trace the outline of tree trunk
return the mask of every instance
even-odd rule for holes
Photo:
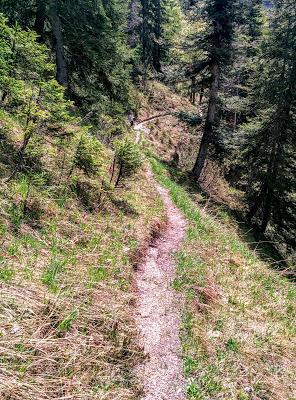
[[[262,204],[266,195],[267,187],[267,182],[265,182],[262,188],[253,205],[250,209],[247,215],[247,219],[250,223],[252,219],[256,214],[258,210]]]
[[[45,23],[46,17],[46,4],[45,0],[37,0],[37,7],[36,16],[35,20],[34,29],[38,35],[38,42],[43,42],[44,40],[44,36],[43,38],[44,32]]]
[[[161,7],[160,0],[154,0],[155,2],[155,13],[154,32],[153,53],[153,65],[154,69],[158,72],[162,72],[161,63],[160,61],[161,57],[161,49],[160,45],[161,35]]]
[[[200,91],[199,104],[200,106],[202,104],[204,93],[204,87],[202,86]]]
[[[190,100],[192,104],[195,104],[196,96],[196,78],[197,77],[193,76],[191,78],[191,85]]]
[[[146,68],[148,68],[147,67],[149,63],[149,25],[148,21],[149,17],[149,9],[147,0],[141,0],[142,10],[142,27],[141,32],[142,52],[142,61]]]
[[[115,183],[115,188],[117,188],[119,184],[120,180],[122,176],[123,169],[123,165],[121,164],[120,163],[118,175],[117,179]]]
[[[63,86],[67,87],[68,83],[68,79],[67,66],[65,58],[64,43],[63,37],[62,26],[58,11],[56,0],[51,0],[50,3],[49,17],[51,22],[53,35],[55,40],[56,61],[57,73],[57,81]]]
[[[270,221],[272,206],[272,202],[273,192],[272,188],[269,188],[263,207],[263,214],[261,226],[261,232],[264,233],[265,233],[266,230],[269,222]]]
[[[206,159],[208,154],[209,148],[213,141],[213,131],[215,123],[216,117],[218,97],[219,86],[220,80],[220,69],[217,62],[211,66],[211,82],[209,98],[209,103],[207,116],[205,124],[203,136],[202,138],[198,156],[196,162],[192,171],[193,176],[198,180],[200,177],[204,167]]]

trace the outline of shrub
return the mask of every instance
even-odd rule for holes
[[[190,126],[194,126],[193,127],[200,125],[202,122],[202,118],[200,115],[189,112],[185,110],[181,110],[183,111],[180,111],[175,114],[178,119],[183,122],[184,122]]]
[[[118,167],[118,175],[115,183],[115,187],[117,187],[120,181],[125,178],[129,177],[136,173],[142,165],[144,160],[142,152],[139,146],[129,139],[125,139],[123,140],[119,140],[115,142],[115,161]],[[112,181],[114,173],[113,173],[111,178],[111,182]]]
[[[18,119],[20,126],[23,130],[23,138],[18,150],[14,169],[8,180],[12,180],[19,171],[27,169],[25,165],[25,158],[29,145],[36,136],[43,142],[47,140],[46,136],[50,135],[55,138],[61,133],[65,134],[65,127],[72,123],[79,121],[71,115],[72,103],[64,98],[64,89],[54,78],[55,71],[54,66],[50,61],[47,48],[37,42],[37,34],[32,31],[24,31],[17,25],[12,28],[7,25],[7,21],[0,13],[0,98],[1,106],[14,115]]]
[[[93,176],[98,174],[103,163],[104,159],[103,145],[102,145],[97,138],[87,133],[83,133],[80,139],[74,158],[74,165],[78,168],[82,170],[87,176]]]
[[[78,200],[87,210],[92,211],[100,204],[102,196],[104,190],[103,186],[103,182],[95,182],[92,180],[86,179],[82,177],[80,178],[75,177],[72,181],[71,187],[72,191],[76,194]]]

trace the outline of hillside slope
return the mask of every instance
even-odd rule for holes
[[[12,164],[7,157],[17,151],[23,132],[19,123],[7,114],[1,117],[1,136],[0,241],[0,350],[0,399],[28,400],[79,399],[134,399],[139,387],[132,369],[142,355],[137,343],[135,326],[132,319],[133,303],[132,279],[135,264],[151,235],[165,220],[164,208],[158,193],[146,176],[144,169],[133,177],[121,182],[116,189],[107,188],[100,199],[95,185],[99,178],[92,179],[77,168],[70,180],[68,175],[69,165],[60,170],[55,147],[47,142],[37,172],[34,168],[32,175],[23,174],[7,181]],[[72,160],[71,150],[77,145],[68,141],[66,163]],[[104,158],[112,160],[112,149],[103,148]],[[81,182],[81,192],[77,191],[72,182]]]
[[[49,144],[42,164],[51,178],[49,187],[34,181],[28,197],[28,182],[18,179],[6,180],[8,172],[4,156],[0,165],[2,184],[0,193],[1,217],[0,299],[1,335],[0,395],[4,399],[32,400],[36,399],[139,399],[143,395],[143,381],[135,375],[135,366],[142,365],[144,353],[139,344],[139,336],[134,319],[137,292],[134,283],[136,265],[146,254],[147,245],[162,229],[167,219],[165,206],[155,187],[153,179],[147,174],[148,160],[136,175],[122,181],[118,187],[104,192],[104,201],[91,208],[86,205],[77,191],[56,192],[52,183],[60,177],[53,160],[54,149]],[[218,206],[212,207],[208,198],[181,172],[190,157],[187,153],[187,144],[192,158],[198,142],[198,135],[175,115],[148,122],[149,132],[142,135],[142,144],[149,144],[149,157],[155,177],[162,186],[168,189],[173,201],[185,216],[188,224],[185,242],[175,256],[178,268],[173,290],[184,298],[182,325],[183,366],[186,378],[187,399],[208,400],[224,399],[243,400],[291,400],[295,398],[295,325],[296,289],[280,272],[273,270],[274,265],[263,261],[257,248],[242,231],[238,222]],[[139,120],[170,110],[175,113],[181,110],[194,111],[188,101],[157,84],[160,103],[152,98],[143,105]],[[1,120],[2,145],[16,149],[22,133],[16,121],[4,115]],[[179,144],[184,145],[178,164],[181,168],[169,167],[168,163],[176,166],[174,150]],[[77,179],[92,183],[86,175],[76,170]],[[106,147],[103,152],[112,160],[112,149]],[[27,198],[26,218],[20,212]],[[227,193],[226,202],[233,195]]]
[[[295,399],[295,353],[296,349],[295,332],[296,293],[295,286],[273,269],[273,265],[262,261],[259,252],[252,249],[253,243],[249,243],[236,221],[224,212],[214,212],[203,204],[184,176],[173,169],[169,170],[157,161],[153,160],[152,165],[157,180],[168,189],[175,204],[184,214],[188,222],[187,236],[182,248],[176,255],[178,266],[178,275],[174,283],[174,289],[184,295],[186,303],[183,315],[182,332],[184,367],[187,378],[187,391],[188,399],[208,400],[221,399],[245,400],[249,399],[290,400]]]
[[[295,389],[296,369],[295,359],[296,293],[294,283],[285,278],[285,272],[277,269],[279,263],[264,255],[264,249],[240,223],[232,215],[224,210],[238,204],[235,196],[219,176],[208,187],[210,196],[193,183],[183,171],[187,167],[180,162],[181,169],[175,169],[174,157],[171,151],[172,143],[186,143],[188,137],[195,142],[195,146],[184,152],[183,158],[188,161],[197,146],[198,136],[174,116],[165,116],[146,123],[149,129],[145,134],[157,159],[163,159],[164,165],[152,157],[152,168],[156,178],[162,186],[168,189],[174,203],[184,214],[188,223],[186,238],[181,249],[176,255],[178,266],[177,276],[172,287],[185,298],[182,327],[183,363],[187,381],[187,399],[206,400],[210,399],[257,400],[294,399],[296,395]],[[192,110],[187,102],[174,94],[172,101],[164,101],[171,96],[169,90],[162,87],[155,95],[159,100],[152,107],[152,116],[161,111],[170,110],[173,103],[177,110],[185,106]],[[212,173],[209,167],[205,174]],[[213,193],[212,185],[217,187]],[[173,130],[171,121],[175,121]]]

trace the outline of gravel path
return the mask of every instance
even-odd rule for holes
[[[142,365],[138,366],[137,371],[138,376],[143,386],[143,393],[142,400],[185,400],[185,380],[182,369],[181,348],[180,340],[181,296],[171,287],[176,273],[176,265],[172,254],[178,250],[185,233],[186,223],[184,217],[171,201],[167,190],[158,185],[156,186],[163,200],[167,210],[168,222],[166,229],[161,236],[149,247],[146,258],[139,266],[135,275],[137,290],[137,304],[136,321],[140,334],[140,342],[147,356]]]

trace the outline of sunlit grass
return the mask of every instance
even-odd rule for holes
[[[184,294],[186,301],[183,317],[183,331],[182,338],[184,358],[184,370],[188,379],[187,394],[190,400],[228,399],[235,400],[259,399],[270,400],[292,400],[294,396],[293,382],[295,378],[295,346],[292,341],[295,336],[295,287],[271,268],[268,264],[264,263],[239,232],[238,227],[231,217],[206,211],[199,206],[185,188],[176,183],[167,168],[156,160],[151,160],[152,166],[156,179],[168,189],[175,204],[184,214],[189,222],[186,238],[182,248],[176,256],[178,263],[178,275],[173,284],[175,289]]]
[[[149,239],[154,222],[165,220],[164,206],[156,190],[142,171],[122,189],[118,189],[113,195],[114,199],[124,201],[127,211],[106,198],[103,211],[88,212],[72,197],[65,193],[62,203],[48,197],[42,192],[35,192],[43,206],[44,212],[38,226],[32,227],[21,215],[11,214],[11,207],[15,199],[10,195],[9,186],[3,186],[0,192],[0,276],[1,292],[0,305],[1,313],[0,344],[3,351],[1,355],[0,393],[17,393],[17,398],[28,400],[35,398],[54,398],[60,397],[106,399],[134,399],[138,390],[138,384],[133,373],[133,366],[142,354],[134,339],[137,335],[132,318],[132,279],[134,268],[134,256],[143,243]]]

